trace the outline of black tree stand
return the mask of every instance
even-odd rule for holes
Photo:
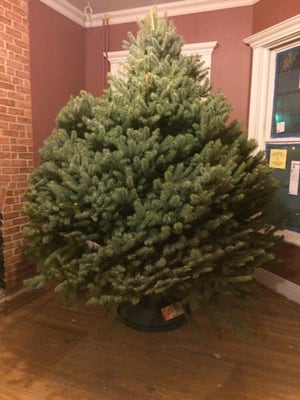
[[[173,318],[166,320],[163,315],[162,308],[166,307],[168,303],[162,301],[158,303],[156,302],[150,302],[140,303],[136,305],[128,304],[123,303],[119,305],[118,309],[118,313],[119,317],[124,324],[134,329],[142,331],[155,332],[159,332],[168,331],[176,329],[180,327],[187,322],[188,318],[185,312]]]

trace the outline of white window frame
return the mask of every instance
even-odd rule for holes
[[[248,137],[257,140],[259,150],[265,150],[267,143],[300,143],[300,138],[295,137],[275,138],[271,138],[271,123],[273,107],[274,86],[275,76],[275,63],[276,55],[280,52],[295,47],[300,44],[300,14],[293,17],[246,38],[244,42],[252,47],[253,51],[249,117],[248,130]],[[300,234],[289,230],[284,230],[283,232],[286,242],[300,246]]]
[[[212,54],[214,50],[217,45],[217,41],[213,41],[209,42],[195,43],[188,44],[184,44],[182,48],[182,54],[187,56],[191,55],[195,55],[200,56],[202,61],[204,61],[204,65],[208,70],[208,78],[210,79],[211,62],[212,58]],[[129,54],[127,50],[121,51],[115,51],[104,53],[104,57],[106,57],[110,64],[110,71],[112,75],[116,75],[124,70],[122,65],[126,60]]]
[[[296,46],[300,44],[300,14],[246,38],[244,42],[251,46],[253,50],[251,87],[248,131],[250,138],[254,138],[258,143],[260,149],[264,150],[266,142],[300,142],[296,138],[270,139],[274,87],[275,67],[275,59],[277,53]]]

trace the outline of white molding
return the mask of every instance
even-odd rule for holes
[[[266,78],[269,72],[270,58],[268,53],[265,49],[257,48],[253,50],[252,67],[251,90],[249,113],[248,132],[248,137],[256,140],[258,144],[258,148],[261,150],[265,150],[265,118],[268,105],[268,86],[269,81]]]
[[[169,17],[173,16],[191,14],[217,10],[249,6],[254,5],[261,0],[184,0],[186,1],[167,2],[156,6],[158,13],[162,15],[166,12]],[[41,1],[75,22],[84,27],[93,27],[102,26],[104,13],[100,13],[92,15],[92,20],[91,24],[86,24],[85,20],[84,13],[73,6],[67,0],[39,0]],[[139,19],[143,19],[154,6],[149,6],[117,11],[108,12],[104,14],[109,16],[109,23],[110,25],[135,22]]]
[[[0,289],[0,305],[11,301],[20,296],[25,294],[30,293],[37,290],[31,287],[26,287],[21,289],[20,290],[9,295],[6,294],[5,289]]]
[[[244,39],[244,42],[250,45],[254,49],[260,47],[270,49],[294,39],[294,37],[299,35],[300,31],[300,13],[299,15],[294,16],[275,25],[264,30],[254,34]]]
[[[113,62],[119,62],[123,61],[128,57],[129,53],[129,51],[127,50],[122,50],[120,51],[113,51],[105,53],[104,52],[105,57],[107,54],[107,57],[108,61]]]
[[[211,76],[211,74],[212,54],[218,43],[217,41],[213,41],[209,42],[204,42],[196,43],[184,44],[182,47],[182,54],[186,56],[196,55],[201,57],[201,61],[205,62],[204,63],[204,65],[208,70],[207,76],[209,80]]]
[[[187,56],[194,55],[199,55],[204,62],[204,66],[208,69],[208,77],[210,80],[211,60],[212,54],[218,42],[216,40],[211,42],[206,42],[186,44],[182,45],[182,54]],[[127,58],[129,54],[129,50],[125,50],[121,51],[116,51],[106,52],[102,54],[106,57],[110,64],[110,71],[112,75],[116,75],[119,73],[123,73],[124,71],[123,65]]]
[[[110,74],[116,76],[124,72],[125,72],[125,70],[123,66],[126,61],[129,54],[129,50],[121,50],[123,51],[118,51],[104,52],[102,56],[106,57],[110,65]]]
[[[299,304],[300,304],[300,286],[279,276],[272,273],[262,268],[258,268],[254,273],[254,278],[259,282],[270,289],[271,289],[289,299]]]
[[[85,18],[84,13],[74,6],[69,2],[65,0],[40,0],[40,1],[48,6],[66,17],[76,23],[83,27],[85,26]]]
[[[284,240],[286,243],[291,244],[295,246],[300,247],[300,234],[297,232],[288,230],[284,230],[280,232],[278,232],[278,233],[283,235],[284,239]]]
[[[244,39],[244,42],[253,48],[251,91],[248,130],[249,138],[255,139],[258,143],[259,149],[264,150],[265,143],[268,139],[272,109],[272,102],[274,86],[274,56],[275,52],[293,42],[295,43],[300,40],[300,14],[255,34]]]
[[[200,54],[202,56],[211,56],[213,51],[217,45],[218,41],[212,41],[210,42],[206,42],[194,43],[184,44],[182,47],[182,54],[189,56],[192,55],[196,55]]]
[[[256,3],[261,0],[187,0],[183,1],[179,1],[170,3],[167,2],[156,6],[159,15],[166,13],[169,17],[174,16],[192,14],[223,9],[254,5]],[[147,6],[145,7],[140,7],[132,9],[112,12],[109,13],[109,21],[110,25],[134,22],[145,17],[154,6]],[[102,25],[102,18],[100,14],[96,14],[93,19],[94,25],[92,26],[97,26]]]

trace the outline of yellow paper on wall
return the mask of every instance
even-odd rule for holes
[[[270,154],[269,165],[271,168],[286,169],[287,149],[270,149]]]

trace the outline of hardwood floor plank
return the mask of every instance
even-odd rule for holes
[[[0,400],[290,400],[300,400],[300,307],[270,291],[258,286],[257,295],[247,303],[237,305],[246,327],[246,336],[225,328],[221,336],[203,309],[194,316],[200,332],[190,322],[176,330],[163,333],[149,333],[132,330],[116,320],[113,312],[106,316],[102,308],[79,305],[75,307],[66,307],[55,294],[50,291],[27,295],[22,299],[0,306]]]

